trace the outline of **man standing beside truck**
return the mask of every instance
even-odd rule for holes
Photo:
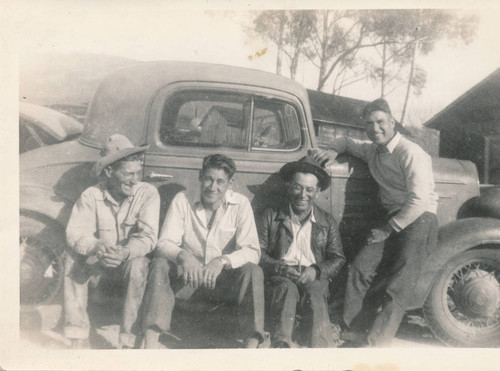
[[[357,346],[388,346],[398,329],[420,273],[423,261],[436,244],[438,225],[436,213],[437,209],[437,195],[434,190],[434,184],[431,157],[416,144],[403,137],[395,129],[395,122],[388,104],[384,99],[378,99],[365,106],[363,113],[367,134],[372,143],[360,141],[344,137],[335,139],[330,151],[320,150],[312,150],[312,155],[318,162],[328,164],[333,162],[339,153],[349,153],[367,162],[371,174],[378,184],[381,202],[387,213],[385,220],[379,220],[370,232],[364,245],[350,265],[347,282],[343,315],[345,323],[351,330],[345,332],[343,337],[347,341],[346,345]]]
[[[140,328],[137,319],[147,280],[149,260],[145,255],[152,251],[156,243],[159,223],[160,197],[155,187],[147,183],[141,182],[143,153],[148,146],[136,147],[122,134],[111,135],[103,148],[101,160],[97,161],[92,170],[94,177],[105,176],[103,181],[85,190],[74,206],[67,226],[66,233],[68,247],[65,262],[64,286],[65,336],[71,340],[75,348],[87,347],[90,326],[87,312],[88,290],[89,282],[97,283],[102,277],[120,284],[125,291],[119,340],[121,348],[132,348],[136,345],[136,337]]]

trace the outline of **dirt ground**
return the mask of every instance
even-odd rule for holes
[[[177,306],[173,316],[171,334],[160,339],[165,348],[176,349],[217,349],[240,348],[244,346],[243,340],[238,337],[238,322],[231,307],[226,306],[197,308],[186,306]],[[62,336],[61,307],[56,304],[36,311],[21,313],[20,333],[21,343],[27,349],[70,349],[71,343]],[[115,299],[100,303],[94,303],[88,308],[92,326],[90,337],[90,344],[92,349],[118,349],[120,299]],[[419,311],[414,311],[407,313],[393,342],[392,347],[444,347],[440,342],[436,340]],[[295,342],[299,348],[307,345],[307,333],[301,329],[307,327],[307,319],[298,317]],[[332,322],[336,321],[336,309],[331,307],[331,316]]]

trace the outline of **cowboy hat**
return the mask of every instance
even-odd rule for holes
[[[119,134],[113,134],[108,139],[101,151],[101,157],[94,165],[91,172],[96,178],[102,173],[103,169],[115,162],[133,154],[144,152],[150,145],[135,147],[132,143],[126,136]]]
[[[314,175],[318,178],[318,184],[322,192],[330,186],[331,180],[330,176],[323,170],[319,164],[310,157],[307,156],[302,158],[298,161],[286,163],[280,170],[279,173],[284,181],[290,181],[294,174],[298,172],[305,173],[310,173]]]

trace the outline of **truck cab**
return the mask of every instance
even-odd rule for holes
[[[234,159],[237,169],[233,189],[251,198],[257,216],[261,210],[280,201],[283,184],[276,173],[284,164],[304,157],[309,149],[318,147],[307,90],[295,81],[269,73],[228,66],[181,62],[150,62],[123,68],[112,73],[101,82],[87,110],[83,132],[78,139],[26,152],[20,158],[20,229],[21,265],[21,304],[23,310],[35,310],[48,304],[61,302],[62,256],[65,246],[65,228],[73,205],[83,190],[96,182],[90,175],[90,169],[98,158],[103,142],[114,133],[124,134],[136,145],[150,144],[145,156],[143,178],[157,187],[161,197],[161,223],[173,197],[178,191],[198,192],[198,173],[205,155],[220,152]],[[498,286],[500,270],[500,220],[492,218],[474,218],[473,224],[455,226],[462,206],[479,195],[478,175],[474,164],[468,161],[434,158],[433,165],[436,187],[439,197],[438,219],[445,232],[440,237],[441,247],[431,256],[422,277],[418,277],[417,293],[409,309],[423,307],[434,287],[441,268],[454,256],[472,249],[495,251],[494,258],[487,261],[484,270],[495,278],[496,292],[487,281],[488,289],[498,298],[498,302],[473,313],[490,322],[484,331],[494,337],[500,335],[500,317]],[[377,186],[364,163],[350,156],[340,156],[337,161],[326,169],[332,178],[332,186],[321,194],[317,202],[321,208],[331,213],[339,223],[346,256],[353,258],[370,221],[380,215]],[[475,326],[462,331],[458,336],[439,337],[451,344],[468,344],[462,334],[477,330]],[[449,311],[451,323],[461,328],[463,322]],[[456,237],[469,232],[466,244]],[[477,336],[472,344],[480,344]],[[480,238],[488,232],[488,239]]]

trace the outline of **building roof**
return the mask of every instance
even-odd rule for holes
[[[500,116],[500,67],[476,85],[462,95],[429,120],[424,125],[430,128],[441,130],[446,127],[458,125],[463,123],[468,124],[478,122],[485,122],[492,121],[495,115]]]
[[[313,120],[327,123],[338,124],[365,129],[365,124],[362,118],[362,112],[368,101],[360,100],[307,89],[310,103]],[[399,122],[396,122],[396,127],[400,133],[412,136]]]

